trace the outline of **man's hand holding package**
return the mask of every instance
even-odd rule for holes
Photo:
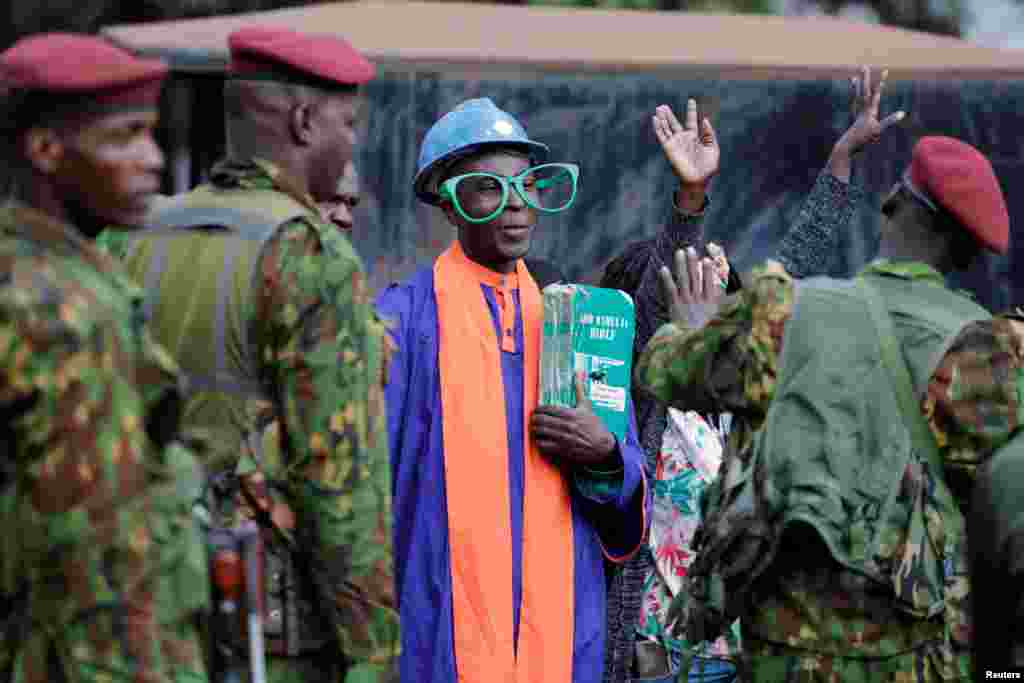
[[[541,406],[536,409],[530,419],[530,432],[535,444],[542,454],[557,463],[573,467],[583,466],[594,469],[616,469],[622,466],[615,439],[592,409],[590,401],[584,390],[582,373],[577,373],[575,380],[577,408],[548,405]]]

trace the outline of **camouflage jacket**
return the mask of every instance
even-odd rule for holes
[[[211,171],[210,186],[214,190],[277,190],[308,208],[309,214],[286,223],[265,247],[259,266],[253,307],[242,324],[258,332],[250,338],[259,359],[261,379],[273,401],[250,407],[250,428],[266,446],[259,461],[243,442],[237,471],[246,477],[259,503],[270,510],[279,531],[296,543],[298,531],[315,528],[314,549],[319,567],[325,567],[339,620],[338,642],[350,663],[349,678],[384,676],[395,660],[399,649],[398,620],[394,597],[390,497],[390,475],[383,397],[385,335],[369,301],[360,260],[347,239],[321,219],[312,198],[299,185],[267,161],[222,162]],[[212,512],[222,524],[253,514],[242,499]],[[124,258],[131,242],[110,230],[100,238],[105,247]],[[290,511],[284,513],[275,491],[283,491]]]
[[[785,325],[793,311],[794,291],[792,278],[776,263],[754,271],[750,287],[732,300],[708,325],[698,331],[681,330],[666,324],[642,355],[637,368],[638,381],[669,405],[718,405],[734,414],[734,425],[718,482],[711,488],[709,498],[724,496],[724,488],[747,463],[754,435],[763,423],[773,395]],[[773,571],[775,585],[752,600],[761,600],[751,623],[761,638],[808,650],[851,656],[886,656],[929,639],[945,640],[940,669],[964,666],[964,658],[954,663],[953,651],[969,643],[969,624],[966,613],[967,583],[965,552],[961,552],[950,560],[946,613],[939,623],[900,618],[893,609],[891,596],[871,591],[864,578],[837,571],[827,561],[803,563],[817,570]],[[1024,360],[1024,347],[1007,320],[999,318],[967,325],[939,363],[921,405],[946,465],[946,476],[961,503],[965,486],[952,483],[971,479],[979,463],[1009,437],[1018,424],[1017,374]],[[923,278],[943,286],[941,275],[924,265],[875,262],[867,270],[905,278]],[[925,499],[926,517],[936,520],[938,506],[929,494]],[[930,492],[934,489],[926,480],[907,483]],[[916,476],[927,479],[930,475],[918,470]]]
[[[1024,635],[1018,625],[1024,617],[1024,499],[1019,494],[1020,483],[1024,478],[1024,435],[1017,435],[980,469],[972,498],[967,529],[970,542],[970,575],[972,586],[972,613],[985,616],[975,621],[974,638],[975,670],[980,681],[983,670],[1007,671],[1024,669]]]
[[[629,245],[607,268],[601,286],[622,289],[633,296],[636,306],[635,360],[660,327],[670,319],[664,300],[658,272],[661,266],[672,264],[676,250],[692,245],[703,251],[706,243],[704,216],[712,198],[705,199],[705,207],[698,213],[684,212],[677,207],[673,197],[666,225],[654,238]],[[781,242],[777,258],[797,277],[828,273],[833,261],[841,231],[849,223],[865,192],[857,184],[841,182],[826,170],[819,174],[794,223]],[[642,551],[625,565],[620,574],[615,576],[609,594],[609,617],[608,680],[623,681],[634,651],[633,629],[639,628],[651,632],[637,622],[644,586],[654,570],[654,562],[649,553]],[[663,435],[668,424],[665,407],[640,390],[634,397],[638,425],[647,457],[648,476],[653,479]],[[738,291],[742,285],[736,269],[730,267],[728,293]],[[711,407],[703,416],[710,422],[719,423],[722,419]],[[664,640],[670,640],[665,624],[660,624]],[[701,410],[700,406],[690,404],[690,409]]]
[[[147,335],[142,326],[141,293],[108,258],[98,252],[73,229],[19,203],[0,207],[0,408],[3,412],[4,487],[0,496],[4,529],[0,566],[5,595],[28,588],[27,608],[14,620],[24,627],[12,651],[16,681],[94,681],[99,671],[113,681],[155,681],[203,680],[205,669],[192,617],[207,606],[205,552],[190,512],[200,481],[195,455],[176,441],[179,398],[175,364]]]

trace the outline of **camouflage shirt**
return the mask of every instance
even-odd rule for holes
[[[390,496],[390,471],[383,400],[385,331],[373,312],[359,258],[346,238],[320,219],[314,200],[295,182],[269,162],[260,160],[230,161],[215,166],[209,181],[217,189],[277,190],[307,207],[311,213],[286,223],[268,243],[261,258],[254,307],[245,314],[260,365],[261,380],[275,400],[251,407],[252,429],[260,431],[265,448],[259,462],[244,445],[238,472],[245,475],[256,500],[268,507],[279,530],[289,537],[291,529],[315,528],[319,565],[326,568],[340,622],[339,643],[349,662],[350,680],[375,680],[396,661],[399,645],[398,618],[394,599]],[[253,513],[241,498],[237,504],[214,511],[224,523]],[[113,253],[124,252],[123,240],[114,233],[100,237]],[[287,511],[274,490],[286,491]]]
[[[784,330],[794,306],[794,282],[779,264],[771,263],[753,272],[750,287],[728,302],[714,319],[699,331],[681,330],[667,323],[641,355],[637,369],[637,380],[657,397],[673,406],[716,405],[735,414],[733,428],[719,481],[727,480],[729,468],[742,468],[749,456],[752,436],[763,423],[774,390]],[[970,634],[966,610],[968,586],[964,551],[951,561],[946,593],[945,623],[915,621],[895,613],[890,596],[871,591],[863,578],[836,570],[826,562],[804,562],[771,574],[776,585],[753,599],[760,605],[744,627],[754,626],[760,638],[817,653],[853,657],[887,656],[908,650],[926,640],[939,640],[947,644],[936,651],[935,668],[953,675],[952,666],[963,670],[967,659],[953,656],[969,642]],[[1007,319],[998,318],[965,326],[941,361],[922,400],[922,409],[946,464],[948,481],[971,480],[979,462],[1008,439],[1019,423],[1018,384],[1024,361],[1024,346]],[[943,287],[942,275],[922,264],[877,261],[866,270],[903,278],[925,279]],[[927,518],[941,525],[937,502],[928,495],[925,502]],[[934,490],[926,481],[905,482],[907,489]],[[919,468],[904,476],[927,478]],[[964,488],[953,486],[954,496]]]
[[[16,679],[35,683],[60,678],[69,681],[168,681],[203,680],[205,669],[192,618],[208,605],[205,552],[189,510],[200,484],[195,456],[176,441],[178,405],[176,366],[142,329],[141,293],[116,267],[73,229],[19,203],[0,207],[0,408],[3,412],[4,488],[0,497],[4,527],[0,566],[5,594],[28,587],[27,609],[17,615],[25,629],[13,653]]]

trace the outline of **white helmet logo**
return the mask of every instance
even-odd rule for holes
[[[509,122],[504,120],[500,120],[494,123],[493,130],[500,135],[508,136],[514,134],[514,126]]]

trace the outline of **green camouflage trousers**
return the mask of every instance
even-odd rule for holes
[[[266,662],[267,683],[342,683],[344,679],[344,662],[338,648],[327,648],[321,653],[308,656],[287,658],[267,657]],[[248,671],[240,679],[240,683],[251,683],[251,678]]]
[[[830,656],[755,639],[744,632],[743,642],[744,648],[740,665],[740,679],[746,683],[927,683],[953,681],[971,682],[969,654],[955,656],[955,662],[945,662],[948,650],[939,643],[930,643],[905,654],[882,658],[851,658]]]

